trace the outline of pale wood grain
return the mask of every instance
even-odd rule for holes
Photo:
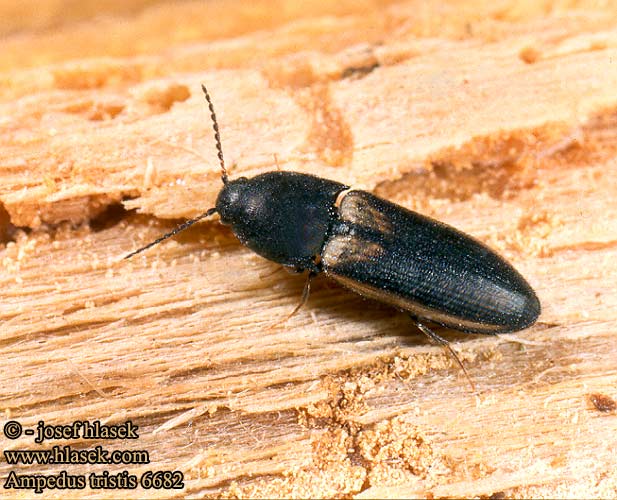
[[[141,427],[138,442],[72,441],[73,446],[149,450],[150,465],[62,467],[74,474],[175,469],[186,473],[185,491],[147,492],[149,496],[358,496],[371,497],[479,496],[502,492],[508,497],[616,497],[617,414],[599,412],[588,396],[596,392],[616,399],[617,249],[617,126],[617,33],[614,13],[593,3],[439,2],[409,2],[387,4],[344,2],[335,7],[257,2],[252,10],[236,2],[162,4],[122,19],[106,18],[8,38],[0,68],[0,200],[4,209],[0,312],[1,323],[0,399],[4,415],[32,428],[38,420],[64,425],[76,420],[133,421]],[[420,336],[404,315],[361,299],[322,278],[315,282],[309,304],[282,327],[270,328],[298,304],[303,282],[243,248],[215,219],[126,262],[121,257],[173,227],[171,219],[192,217],[212,206],[221,185],[208,114],[199,85],[206,82],[214,99],[231,177],[276,169],[311,172],[364,188],[472,233],[508,257],[536,288],[544,309],[538,324],[524,332],[492,338],[442,332],[450,337],[481,393],[474,396],[454,362]],[[144,497],[144,491],[87,491],[50,491],[51,496]],[[59,466],[13,467],[0,463],[1,473],[52,474]],[[11,441],[2,436],[2,449],[38,449],[29,437]],[[78,33],[88,34],[82,47],[73,42]],[[177,31],[164,30],[172,18]]]

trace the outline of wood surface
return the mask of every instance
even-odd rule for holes
[[[0,406],[3,424],[12,419],[33,430],[39,420],[58,425],[81,420],[139,424],[138,441],[56,441],[37,446],[30,437],[0,438],[3,449],[47,449],[54,445],[148,450],[150,465],[0,465],[3,484],[11,471],[21,475],[82,474],[180,470],[185,476],[184,490],[49,490],[41,497],[348,497],[615,498],[617,492],[617,378],[617,11],[609,1],[440,1],[230,2],[107,2],[39,1],[20,11],[0,1],[2,44],[0,55],[0,346]],[[277,169],[308,172],[360,187],[455,226],[481,239],[508,258],[536,288],[544,309],[537,324],[521,333],[491,337],[437,330],[451,340],[478,388],[475,394],[457,366],[440,347],[430,344],[402,313],[358,297],[322,277],[315,280],[309,304],[284,324],[278,324],[298,303],[304,281],[242,247],[216,217],[126,262],[122,256],[214,205],[221,183],[208,112],[199,85],[206,83],[214,101],[231,178]],[[30,497],[33,490],[3,490],[6,497]]]

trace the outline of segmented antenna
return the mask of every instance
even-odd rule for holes
[[[222,173],[221,177],[224,184],[226,184],[228,180],[228,176],[224,161],[223,153],[222,148],[219,131],[217,120],[213,105],[207,89],[203,83],[201,86],[205,96],[211,115],[217,151]]]
[[[175,228],[171,231],[158,238],[145,246],[140,248],[124,257],[125,260],[139,253],[152,247],[182,231],[183,231],[197,222],[202,219],[208,217],[212,215],[216,212],[216,208],[212,208],[192,219],[188,220]]]
[[[212,208],[192,219],[188,220],[169,232],[158,238],[145,246],[140,248],[124,257],[125,260],[152,247],[188,228],[200,220],[212,215],[217,211],[216,208]],[[202,88],[209,108],[214,132],[217,154],[221,168],[221,177],[224,184],[228,183],[228,176],[224,161],[218,125],[213,105],[206,87],[202,84]]]

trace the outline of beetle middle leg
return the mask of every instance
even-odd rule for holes
[[[306,279],[301,297],[300,303],[296,306],[292,312],[283,319],[275,323],[268,328],[268,330],[274,329],[280,325],[284,324],[300,310],[308,301],[312,279],[318,274],[314,271],[309,271]]]
[[[460,367],[468,380],[474,392],[477,392],[474,384],[462,362],[448,341],[433,331],[428,327],[422,323],[414,316],[410,314],[411,319],[414,321],[419,330],[436,343],[442,346],[457,363]]]

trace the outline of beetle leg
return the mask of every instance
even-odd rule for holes
[[[449,355],[455,360],[462,370],[469,382],[474,392],[477,392],[474,384],[462,362],[450,344],[447,340],[440,336],[418,320],[418,319],[411,315],[410,316],[416,324],[420,331],[424,333],[428,337],[436,343],[440,345],[445,348]]]
[[[310,293],[310,288],[312,279],[318,274],[314,271],[310,271],[307,276],[303,290],[300,303],[295,307],[293,311],[282,320],[278,321],[268,328],[268,330],[273,329],[282,324],[284,324],[302,308],[308,301]]]
[[[295,313],[299,311],[301,307],[305,305],[308,301],[310,293],[310,288],[312,279],[316,276],[316,272],[310,271],[307,276],[307,279],[304,286],[300,302],[292,312],[285,320],[286,321],[292,317]]]
[[[282,272],[287,269],[285,268],[277,265],[274,269],[270,270],[264,270],[263,272],[258,274],[259,278],[262,279],[266,279],[277,274],[278,273]]]

